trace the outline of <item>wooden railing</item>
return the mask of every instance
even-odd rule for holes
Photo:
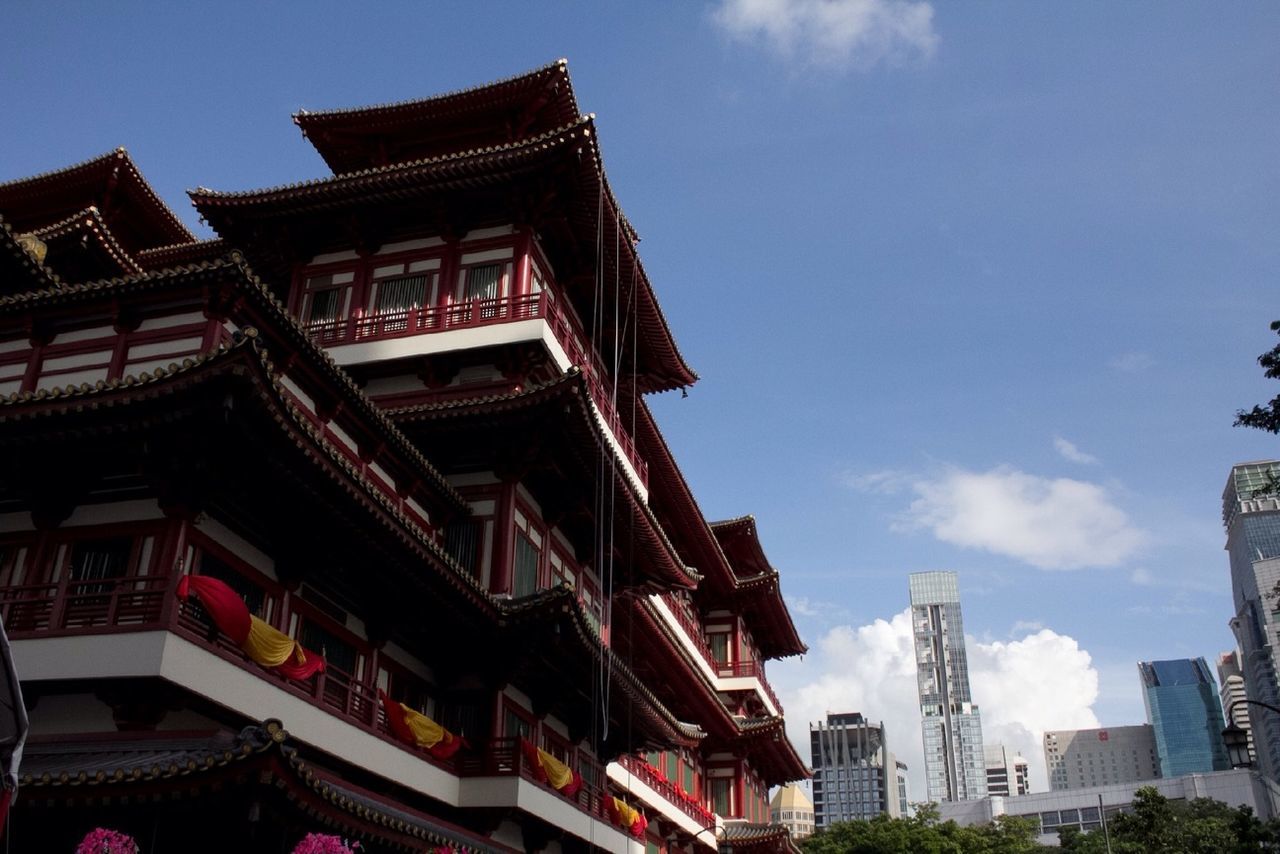
[[[642,485],[648,487],[648,466],[640,456],[631,435],[618,412],[604,378],[609,375],[598,355],[583,344],[586,339],[582,331],[559,306],[549,290],[534,294],[525,294],[373,314],[357,314],[343,319],[317,321],[307,324],[308,334],[325,347],[479,327],[539,318],[546,321],[571,362],[583,370],[593,401],[620,448],[634,468]]]
[[[520,748],[520,738],[505,737],[492,739],[480,748],[458,754],[456,769],[457,776],[468,777],[517,776],[535,782],[537,778]],[[606,794],[602,789],[584,780],[582,787],[573,796],[567,796],[553,787],[543,784],[547,790],[591,816],[608,821],[604,806]]]
[[[756,679],[781,715],[783,706],[765,676],[763,663],[756,661],[741,661],[732,663],[722,662],[713,665],[718,675],[725,678],[738,677],[748,677]]]
[[[46,584],[14,586],[0,589],[0,616],[9,635],[56,631],[98,629],[132,629],[156,623],[161,619],[168,580],[165,576],[129,576],[121,578],[55,582]]]
[[[684,632],[710,669],[719,677],[751,677],[755,678],[781,715],[783,707],[774,690],[766,679],[762,662],[752,661],[730,663],[717,661],[707,642],[701,625],[679,606],[668,599],[664,599],[664,605]]]
[[[714,827],[716,820],[715,815],[708,809],[692,794],[687,795],[681,789],[644,760],[624,753],[617,761],[622,766],[686,815],[699,823],[702,827]]]
[[[341,719],[458,776],[519,776],[536,781],[533,771],[527,765],[517,739],[504,738],[481,742],[468,739],[469,746],[445,761],[401,743],[391,732],[375,688],[330,663],[324,671],[306,680],[289,679],[252,662],[231,638],[219,631],[194,596],[183,603],[171,598],[177,579],[171,576],[131,576],[0,588],[0,617],[10,638],[17,640],[39,637],[168,630]],[[586,781],[580,791],[570,798],[552,788],[547,789],[592,816],[608,821],[604,807],[605,792]],[[593,776],[603,781],[604,773],[597,765]]]

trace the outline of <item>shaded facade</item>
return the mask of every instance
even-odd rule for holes
[[[993,744],[984,746],[984,755],[988,795],[997,796],[1023,795],[1029,793],[1029,766],[1027,760],[1019,754],[1010,752],[1003,744]]]
[[[766,661],[804,652],[750,516],[711,525],[701,513],[644,399],[697,380],[677,348],[603,171],[592,117],[580,115],[564,62],[514,78],[421,101],[294,116],[334,174],[301,184],[247,192],[192,191],[193,203],[219,236],[197,241],[153,193],[123,149],[66,169],[0,185],[0,453],[13,463],[0,472],[0,608],[31,710],[32,730],[11,839],[14,850],[69,850],[86,829],[105,824],[147,839],[183,839],[184,851],[286,852],[306,831],[326,828],[380,851],[665,851],[790,849],[788,831],[769,820],[768,789],[808,774],[783,732],[783,710],[765,676]]]
[[[910,574],[909,587],[921,714],[928,800],[936,802],[980,798],[986,796],[986,776],[980,710],[973,701],[970,688],[957,576],[955,572],[928,572]]]
[[[1161,774],[1153,727],[1149,725],[1130,726],[1075,730],[1046,731],[1042,739],[1050,791],[1073,790],[1102,785],[1124,784],[1160,778]]]
[[[1255,461],[1232,467],[1223,494],[1223,521],[1230,566],[1235,613],[1230,622],[1240,653],[1241,667],[1246,698],[1280,707],[1280,684],[1277,680],[1276,644],[1280,638],[1280,625],[1276,605],[1280,598],[1280,490],[1277,486],[1280,464],[1275,461]],[[1251,726],[1256,766],[1262,773],[1274,780],[1280,779],[1280,715],[1257,706],[1249,706],[1247,710]]]
[[[1219,654],[1217,665],[1219,692],[1225,719],[1245,732],[1247,736],[1247,751],[1251,765],[1257,762],[1251,722],[1247,704],[1243,702],[1247,697],[1240,655],[1237,649]]]
[[[810,724],[810,751],[813,774],[813,798],[814,822],[817,829],[825,829],[837,822],[872,818],[881,814],[899,817],[898,764],[889,749],[884,724],[867,721],[861,713],[828,714],[825,720]]]
[[[1222,737],[1224,722],[1214,681],[1204,658],[1139,662],[1144,702],[1153,733],[1162,777],[1175,777],[1190,773],[1226,770],[1230,767]]]

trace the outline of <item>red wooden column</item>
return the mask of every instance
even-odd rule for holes
[[[533,236],[532,229],[523,226],[518,236],[515,252],[515,263],[513,273],[514,279],[511,296],[522,296],[530,293]]]
[[[185,554],[191,520],[186,514],[165,512],[169,522],[165,529],[161,551],[157,565],[159,570],[167,574],[164,596],[161,607],[160,621],[162,625],[169,626],[176,622],[177,605],[176,594],[177,584],[189,568],[185,566]]]
[[[490,593],[510,593],[512,589],[514,554],[514,517],[516,486],[514,480],[503,480],[495,504],[493,563],[491,569]]]

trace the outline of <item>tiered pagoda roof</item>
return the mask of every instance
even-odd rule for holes
[[[194,236],[149,186],[124,148],[118,148],[103,155],[66,168],[0,184],[0,213],[16,234],[33,233],[48,245],[47,265],[69,279],[78,280],[135,272],[142,268],[136,256],[147,249],[195,242]]]
[[[567,70],[567,60],[561,59],[544,67],[500,81],[432,97],[381,105],[311,112],[302,109],[292,118],[336,175],[375,167],[429,158],[453,152],[497,146],[540,135],[575,122],[580,115]]]
[[[754,517],[749,515],[735,519],[710,523],[710,527],[734,566],[736,578],[736,603],[753,629],[753,635],[765,657],[774,658],[803,654],[808,649],[800,638],[780,592],[778,571],[770,565],[760,543]]]
[[[534,464],[535,455],[545,457],[550,443],[565,443],[560,466],[577,457],[588,479],[581,481],[594,490],[594,473],[615,453],[598,419],[593,414],[590,392],[581,371],[574,369],[560,377],[519,392],[431,403],[386,410],[389,416],[405,432],[425,445],[446,452],[456,466],[466,467],[469,454],[487,454],[473,462],[477,470],[492,465],[493,449],[503,449],[509,465]],[[630,479],[617,466],[613,475],[613,490],[617,508],[630,516],[636,552],[640,559],[633,562],[637,574],[619,581],[620,586],[649,587],[656,591],[673,588],[693,588],[702,577],[686,565]],[[558,468],[544,472],[533,471],[530,476],[561,476]],[[520,448],[530,444],[529,453],[522,458]],[[592,506],[592,497],[587,495],[584,506]]]
[[[286,286],[293,264],[337,248],[369,249],[395,239],[426,234],[459,235],[476,228],[507,224],[532,224],[581,317],[635,314],[638,337],[635,346],[615,331],[602,329],[594,343],[602,353],[621,348],[620,375],[633,376],[640,392],[662,391],[693,384],[697,378],[680,353],[635,249],[636,233],[619,208],[606,179],[592,116],[568,115],[576,106],[563,64],[557,63],[538,72],[443,98],[375,108],[300,115],[299,123],[310,133],[326,126],[361,154],[331,152],[338,171],[334,176],[261,190],[225,193],[200,187],[189,194],[203,217],[227,240],[244,250],[256,266]],[[495,114],[514,110],[534,117],[517,123],[523,135],[514,136],[495,126]],[[370,155],[369,147],[396,148],[395,158]]]

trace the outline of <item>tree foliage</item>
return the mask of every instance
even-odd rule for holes
[[[1280,395],[1263,406],[1255,405],[1251,410],[1238,410],[1235,422],[1235,426],[1246,426],[1264,430],[1273,433],[1280,433]],[[1280,379],[1280,343],[1260,356],[1257,361],[1264,368],[1265,376],[1274,379]],[[1280,321],[1271,323],[1271,329],[1280,334]]]
[[[1243,854],[1247,852],[1280,852],[1280,825],[1274,820],[1263,824],[1248,807],[1231,807],[1221,802],[1203,798],[1190,801],[1169,801],[1153,787],[1142,787],[1135,795],[1132,813],[1116,815],[1107,822],[1112,854]],[[1106,840],[1101,830],[1084,835],[1075,828],[1066,828],[1060,834],[1061,850],[1073,854],[1107,854]]]
[[[1280,853],[1280,821],[1261,822],[1248,807],[1235,808],[1214,800],[1170,801],[1150,786],[1137,791],[1131,812],[1107,819],[1112,854],[1238,854],[1262,852]],[[1022,854],[1056,850],[1038,844],[1036,820],[1005,815],[985,826],[961,827],[953,821],[942,822],[935,805],[925,805],[911,818],[889,818],[886,814],[867,820],[837,823],[798,843],[805,854]],[[1061,851],[1071,854],[1107,854],[1107,840],[1101,830],[1083,834],[1077,827],[1064,827],[1060,832]]]
[[[941,822],[937,807],[931,804],[919,807],[915,816],[908,818],[891,818],[883,814],[872,819],[836,823],[829,828],[799,842],[804,854],[1025,854],[1047,850],[1036,842],[1036,825],[1032,820],[1008,816],[999,817],[990,825],[963,828],[953,821]]]

